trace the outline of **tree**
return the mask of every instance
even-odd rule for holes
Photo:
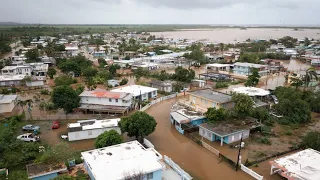
[[[25,55],[29,62],[38,62],[39,60],[38,61],[39,53],[38,49],[32,49],[28,51],[27,51]]]
[[[264,122],[270,119],[270,115],[267,109],[263,108],[257,108],[253,109],[250,113],[250,116],[255,118],[259,120],[261,120],[261,122]]]
[[[307,148],[311,148],[315,150],[320,151],[320,132],[314,131],[313,132],[309,132],[302,138],[302,142],[301,142],[300,146],[305,149]]]
[[[217,109],[214,107],[215,108],[210,107],[205,114],[206,118],[208,119],[208,123],[213,124],[218,121],[222,121],[226,119],[227,117],[227,113],[226,115],[225,109],[221,108]]]
[[[279,120],[279,123],[284,124],[296,124],[309,122],[311,119],[311,113],[309,104],[305,101],[303,97],[303,93],[292,88],[282,87],[277,87],[274,92],[274,93],[278,99],[279,103],[274,106],[274,107],[277,112],[278,113],[283,115],[284,117]]]
[[[62,75],[64,76],[56,77],[54,81],[56,86],[68,86],[77,82],[77,80],[73,78],[72,77],[67,75]]]
[[[43,49],[43,46],[40,44],[38,44],[37,47],[37,49]]]
[[[191,80],[195,78],[195,73],[194,71],[190,69],[190,70],[183,68],[179,66],[175,70],[175,74],[173,75],[173,79],[178,80],[176,81],[187,82],[191,82]]]
[[[318,80],[317,72],[316,72],[315,68],[309,68],[308,70],[307,68],[306,74],[306,76],[305,74],[303,81],[304,79],[304,86],[305,84],[304,89],[305,91],[305,88],[309,86],[309,84],[311,81],[311,80],[315,79],[313,80]]]
[[[124,85],[128,83],[128,79],[127,78],[123,78],[119,84],[120,84],[120,86]]]
[[[146,113],[144,112],[138,111],[133,114],[127,117],[121,118],[119,125],[121,129],[122,133],[127,132],[129,137],[136,137],[137,140],[142,143],[145,136],[147,136],[153,132],[154,132],[155,128],[157,124],[154,118]]]
[[[50,79],[53,79],[53,76],[56,75],[57,70],[56,72],[55,68],[51,67],[49,67],[48,70],[47,74],[49,75]]]
[[[307,38],[305,38],[304,42],[304,46],[309,46],[311,43],[309,39]]]
[[[248,77],[247,81],[245,82],[245,86],[255,87],[259,82],[260,75],[259,74],[258,69],[254,68],[252,68],[251,71],[251,73]]]
[[[98,60],[99,65],[101,68],[106,67],[104,66],[108,64],[106,62],[105,59],[101,58],[100,58]]]
[[[75,91],[76,91],[77,95],[79,95],[83,92],[85,87],[83,85],[79,84],[78,84]]]
[[[113,64],[109,66],[109,72],[113,75],[117,74],[116,73],[116,70],[122,68],[117,64]]]
[[[254,103],[250,96],[243,94],[237,93],[232,95],[232,99],[235,104],[233,109],[236,114],[236,116],[240,118],[244,118],[250,115],[251,110],[252,111]]]
[[[124,60],[125,59],[126,60],[130,60],[130,56],[125,56]]]
[[[297,91],[298,87],[302,86],[304,84],[302,80],[301,79],[296,77],[297,78],[291,78],[291,82],[290,86],[294,86]]]
[[[85,69],[84,68],[83,75],[84,76],[87,78],[94,77],[98,72],[99,71],[91,67],[89,67]]]
[[[76,108],[80,106],[79,102],[80,100],[80,99],[77,93],[71,87],[67,86],[59,86],[55,88],[54,89],[51,97],[53,104],[54,102],[55,107],[60,108],[64,110],[66,114],[72,112],[74,108]]]
[[[106,131],[98,136],[95,141],[95,146],[96,148],[100,148],[114,145],[123,143],[123,139],[121,135],[116,131],[114,130],[109,130],[111,131]]]

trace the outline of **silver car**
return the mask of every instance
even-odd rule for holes
[[[28,134],[23,134],[18,136],[17,139],[22,141],[31,142],[35,142],[40,140],[40,137],[38,136],[36,136],[31,133],[26,133]]]
[[[38,126],[30,125],[26,125],[22,127],[22,130],[27,131],[35,131],[33,130],[39,131],[40,129],[40,127]]]

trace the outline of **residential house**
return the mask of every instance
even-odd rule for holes
[[[277,174],[278,174],[284,178],[290,180],[298,180],[302,179],[309,180],[319,180],[320,178],[320,170],[319,166],[320,158],[320,152],[313,149],[306,149],[295,153],[293,153],[284,157],[278,158],[269,162],[271,166],[271,168],[270,175]]]
[[[211,89],[202,89],[204,90],[199,90],[191,92],[190,92],[189,96],[187,100],[181,100],[180,102],[186,105],[191,108],[193,108],[198,111],[205,112],[206,112],[208,108],[213,107],[217,109],[222,108],[227,109],[231,109],[234,105],[231,96],[218,92],[210,90]]]
[[[268,107],[269,105],[268,100],[269,102],[270,91],[264,89],[253,87],[236,87],[238,88],[233,88],[231,91],[231,93],[236,93],[245,94],[251,97],[254,103],[254,107]]]
[[[206,85],[206,81],[197,79],[193,79],[195,80],[192,80],[191,85],[192,83],[192,86],[201,88],[205,88]]]
[[[26,75],[0,75],[0,86],[17,86],[21,85],[21,81],[25,78]]]
[[[31,78],[31,81],[26,81],[26,86],[29,87],[36,87],[43,86],[45,85],[46,77],[37,76],[33,76],[29,78]]]
[[[169,93],[173,91],[173,85],[171,81],[164,81],[154,80],[150,82],[149,81],[149,85],[154,88],[156,88],[160,91],[167,92]]]
[[[243,75],[247,76],[251,74],[252,73],[252,69],[254,68],[258,69],[260,76],[266,76],[268,72],[267,67],[269,66],[265,65],[258,64],[248,63],[237,62],[232,65],[234,65],[233,72],[236,75]]]
[[[73,44],[64,44],[65,48],[65,52],[66,51],[68,56],[72,56],[73,57],[78,55],[79,53],[79,49],[77,45]]]
[[[87,112],[91,111],[96,112],[118,113],[123,114],[131,109],[132,105],[132,95],[131,93],[121,92],[112,92],[100,89],[95,89],[97,90],[89,91],[84,91],[79,95],[81,99],[80,102],[80,109],[81,109]]]
[[[0,94],[0,113],[8,113],[12,112],[15,107],[15,103],[17,99],[17,95],[6,95]]]
[[[21,66],[5,66],[5,67],[1,69],[1,74],[4,75],[10,75],[8,76],[17,75],[31,75],[32,71],[32,68],[30,66],[26,66],[25,65]]]
[[[261,126],[261,122],[260,124],[257,119],[251,118],[246,118],[246,119],[235,121],[230,121],[226,120],[221,122],[217,122],[213,124],[204,123],[199,125],[199,135],[213,142],[218,141],[220,141],[221,147],[224,143],[229,144],[240,141],[241,138],[244,139],[248,138],[250,134],[250,130]]]
[[[91,180],[120,180],[131,179],[130,177],[140,174],[144,177],[139,179],[147,180],[162,180],[163,174],[163,170],[165,169],[165,165],[161,163],[162,155],[157,152],[152,148],[147,149],[137,141],[133,141],[124,143],[99,149],[96,149],[80,153],[84,161],[84,166],[87,171],[89,175]]]
[[[121,134],[120,126],[119,128],[117,123],[121,120],[118,118],[116,119],[110,119],[98,120],[94,119],[90,120],[85,120],[77,121],[77,123],[72,123],[68,124],[67,128],[68,132],[68,140],[70,141],[74,141],[88,139],[92,139],[98,137],[98,136],[106,131],[114,130]]]
[[[48,71],[49,65],[45,63],[28,63],[27,65],[31,67],[32,73],[30,74],[37,76],[46,76]]]
[[[185,130],[188,130],[196,127],[205,122],[206,122],[206,118],[205,118],[203,113],[198,111],[196,111],[189,107],[179,102],[178,102],[172,106],[170,114],[170,120],[171,124],[175,126],[176,129],[179,133],[184,134]]]
[[[58,176],[58,173],[62,172],[67,171],[67,168],[65,164],[63,163],[62,163],[55,165],[37,164],[31,164],[26,166],[27,171],[28,179],[37,180],[48,180],[53,179]]]
[[[233,65],[229,64],[207,64],[206,67],[206,69],[210,69],[212,71],[219,73],[223,72],[227,73],[229,72],[231,68],[229,68]]]
[[[131,86],[127,86],[121,87],[111,90],[111,92],[117,92],[128,93],[132,94],[134,99],[142,100],[142,101],[150,99],[153,99],[157,97],[157,90],[159,90],[155,88],[138,85],[129,85]]]
[[[134,58],[137,53],[134,51],[126,51],[122,54],[124,54],[124,57],[128,57],[127,56],[131,58]]]

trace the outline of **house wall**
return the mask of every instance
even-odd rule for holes
[[[74,141],[88,139],[92,139],[98,137],[98,136],[106,131],[115,130],[120,134],[121,134],[121,131],[119,127],[112,127],[110,128],[104,128],[98,129],[86,130],[74,132],[68,132],[68,140],[70,141]]]
[[[207,119],[205,118],[200,118],[202,119],[193,120],[188,124],[190,124],[194,126],[199,126],[199,125],[204,123],[204,121],[205,123]]]
[[[223,137],[223,142],[227,144],[240,141],[241,137],[241,134],[244,136],[241,138],[245,139],[249,137],[250,131],[251,130],[247,130],[245,131],[239,132],[232,134],[228,136]],[[222,138],[216,135],[210,131],[201,127],[199,127],[199,135],[213,142],[214,141],[220,141],[221,139]]]
[[[84,168],[86,169],[91,180],[95,180],[95,179],[93,175],[92,171],[90,167],[84,159],[84,163],[82,164],[84,164]]]
[[[142,94],[141,93],[141,96],[142,101],[147,100],[150,98],[154,98],[157,97],[157,91],[153,91],[148,93]],[[134,97],[137,98],[139,99],[140,94],[139,96]]]
[[[116,102],[116,99],[111,98],[107,98],[91,97],[81,97],[80,103],[83,104],[88,104],[103,105],[120,106],[128,107],[131,106],[132,102],[132,100],[125,101],[122,99],[118,99],[118,102]]]
[[[234,103],[232,102],[222,103],[216,102],[212,100],[207,99],[200,97],[192,95],[189,95],[189,101],[195,103],[195,105],[201,108],[206,109],[210,107],[215,107],[217,109],[223,108],[226,109],[231,109],[234,105]]]
[[[162,170],[158,170],[158,171],[151,172],[153,173],[153,178],[151,179],[147,179],[147,175],[144,175],[146,176],[142,179],[145,180],[162,180]]]
[[[14,110],[15,104],[14,106],[14,101],[11,101],[13,102],[2,104],[0,104],[0,113],[12,112],[13,108]]]
[[[31,67],[19,67],[19,68],[12,70],[2,70],[2,75],[18,75],[20,74],[31,75],[32,69],[31,71]]]
[[[50,174],[38,177],[34,178],[31,179],[33,180],[50,180],[58,176],[58,173],[53,173],[51,174]]]
[[[156,88],[161,91],[168,92],[172,92],[173,90],[172,85],[170,86],[160,86],[155,84],[151,84],[151,87]]]
[[[26,82],[26,86],[30,87],[39,86],[43,86],[44,85],[44,81],[33,81],[29,82]]]
[[[0,82],[0,86],[7,86],[16,85],[20,85],[20,80],[14,80],[10,81],[2,81]]]
[[[239,141],[241,140],[241,135],[241,133],[243,137],[242,138],[245,139],[249,137],[250,131],[251,130],[247,130],[245,131],[233,134],[228,136],[229,140],[227,144]]]
[[[247,66],[239,66],[235,65],[233,69],[233,73],[236,74],[242,75],[246,75],[246,76],[251,74],[251,68]],[[263,69],[265,68],[260,68],[262,69],[259,69],[259,72],[260,76],[264,76],[267,75],[267,70]]]

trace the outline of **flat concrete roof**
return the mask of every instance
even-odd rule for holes
[[[82,152],[81,154],[85,162],[91,167],[91,171],[95,179],[98,180],[112,179],[113,180],[120,179],[124,179],[125,176],[129,174],[141,173],[145,174],[156,171],[161,170],[163,167],[160,161],[156,154],[153,150],[146,149],[137,141],[132,141],[130,142],[124,143],[116,145],[98,149]]]
[[[232,97],[230,96],[219,92],[213,91],[209,89],[203,89],[205,90],[200,90],[192,92],[190,92],[190,94],[201,97],[221,103],[231,102],[232,101],[231,99]]]
[[[236,93],[238,93],[245,94],[249,96],[265,96],[270,95],[270,91],[259,88],[253,87],[238,87],[231,90]]]
[[[111,127],[118,127],[118,123],[120,120],[120,118],[115,118],[117,119],[113,119],[95,120],[97,119],[87,120],[77,121],[77,123],[72,123],[68,124],[68,129],[72,132],[80,130],[88,130],[99,129]]]
[[[273,160],[275,161],[270,161],[270,164],[275,166],[283,170],[283,175],[294,180],[319,180],[320,178],[320,168],[319,164],[320,160],[320,152],[312,149],[306,149],[299,152],[280,158]]]
[[[142,95],[148,93],[155,91],[157,91],[157,89],[155,88],[145,86],[135,85],[129,85],[131,86],[127,86],[118,88],[111,90],[111,92],[122,92],[134,94],[132,95],[135,96],[135,97],[140,95],[141,93]]]

